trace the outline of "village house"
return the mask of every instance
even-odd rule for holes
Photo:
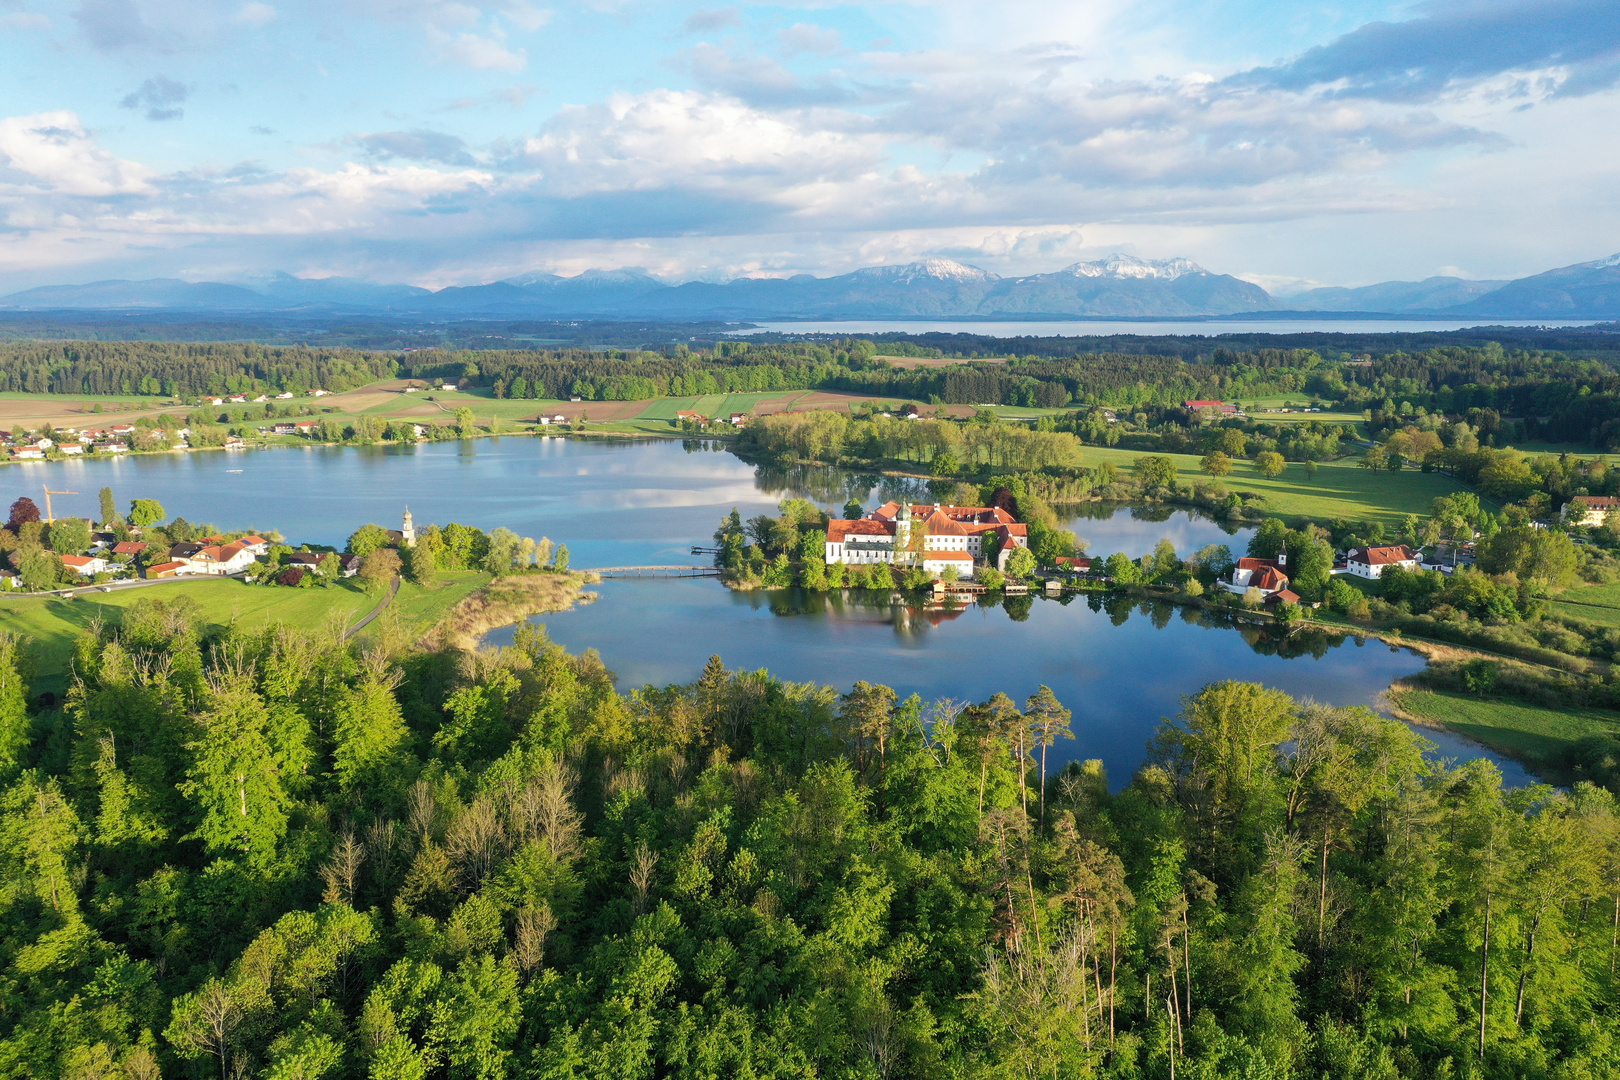
[[[99,443],[94,446],[95,453],[107,453],[116,454],[128,452],[128,447],[122,443],[118,442],[108,442],[104,443]]]
[[[675,423],[688,422],[704,425],[708,423],[708,418],[699,412],[688,410],[678,410],[675,415]]]
[[[339,556],[340,565],[343,577],[354,577],[360,570],[364,561],[361,556],[351,553],[347,553]]]
[[[247,446],[245,440],[239,436],[227,436],[223,444],[225,449],[243,449]]]
[[[1620,497],[1608,496],[1574,496],[1561,508],[1560,519],[1564,524],[1592,527],[1602,526],[1607,520],[1609,514],[1620,508]]]
[[[42,460],[45,456],[44,450],[34,447],[21,447],[13,450],[13,457],[17,459],[28,460]]]
[[[1250,588],[1255,588],[1265,597],[1288,590],[1290,580],[1286,571],[1286,553],[1281,553],[1276,561],[1245,556],[1239,560],[1232,573],[1230,582],[1223,585],[1227,590],[1238,593],[1245,593]]]
[[[268,551],[269,541],[255,534],[250,534],[241,538],[236,542],[241,544],[246,548],[256,557],[265,555]]]
[[[56,448],[65,455],[81,455],[85,448],[83,444],[79,443],[63,443]]]
[[[295,397],[294,393],[290,391],[285,391],[276,395],[276,400],[284,400],[291,399]]]
[[[1236,415],[1239,411],[1239,407],[1234,404],[1230,404],[1217,400],[1183,400],[1183,408],[1191,412],[1200,413],[1209,410],[1225,415]]]
[[[985,553],[984,537],[993,534],[1001,541],[997,567],[1004,569],[1006,556],[1014,547],[1028,547],[1028,528],[1001,508],[930,505],[903,505],[890,501],[861,519],[834,519],[828,523],[825,557],[827,563],[865,564],[884,563],[902,567],[920,566],[929,573],[940,573],[951,567],[965,577],[971,575],[974,560]]]
[[[136,557],[146,550],[149,545],[145,542],[135,541],[123,541],[112,545],[111,552],[114,556],[125,555],[132,557]]]
[[[319,426],[319,422],[315,421],[300,421],[294,423],[293,427],[295,433],[308,436],[315,434]]]
[[[145,577],[149,579],[158,579],[178,576],[187,570],[188,563],[182,560],[173,560],[151,565],[146,569]]]
[[[278,435],[292,435],[297,433],[297,426],[295,422],[289,421],[275,423],[271,428],[272,433]]]
[[[110,570],[110,566],[105,559],[93,556],[71,555],[62,555],[61,559],[65,567],[76,571],[83,576],[90,577]]]
[[[568,422],[565,414],[543,414],[538,417],[538,422],[542,425],[564,425]]]
[[[226,545],[208,545],[187,558],[189,569],[185,572],[212,575],[227,575],[245,570],[254,563],[254,554],[239,542]]]
[[[17,572],[9,570],[0,570],[0,588],[14,589],[20,586],[21,582],[20,576]]]
[[[1349,550],[1346,565],[1349,574],[1368,579],[1378,579],[1387,568],[1398,567],[1411,572],[1419,568],[1419,555],[1406,545],[1376,546]]]

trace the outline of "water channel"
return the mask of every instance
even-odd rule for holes
[[[553,638],[574,652],[595,647],[623,687],[692,680],[716,652],[732,667],[766,667],[782,678],[847,687],[858,678],[888,683],[904,693],[981,700],[1002,689],[1019,701],[1045,682],[1074,710],[1075,740],[1054,747],[1055,761],[1101,757],[1117,785],[1129,779],[1159,718],[1176,714],[1182,696],[1218,679],[1256,680],[1330,704],[1375,704],[1392,679],[1422,669],[1418,654],[1352,638],[1304,633],[1285,638],[1164,604],[1142,606],[1082,596],[1063,602],[1038,597],[948,610],[926,609],[881,596],[729,591],[712,579],[607,581],[596,604],[543,618]],[[22,464],[0,472],[0,492],[6,500],[50,486],[80,494],[57,497],[57,513],[94,514],[97,489],[111,485],[122,504],[135,497],[158,499],[170,514],[224,528],[278,529],[292,541],[339,545],[365,521],[394,526],[407,504],[418,523],[459,521],[489,530],[498,526],[568,544],[576,567],[698,563],[690,546],[707,543],[720,518],[735,506],[745,518],[773,511],[779,499],[800,495],[835,510],[853,495],[869,508],[890,497],[930,499],[926,482],[821,469],[758,469],[706,442],[573,440],[524,436],[385,448],[319,447]],[[1249,533],[1179,510],[1090,507],[1067,523],[1097,553],[1143,554],[1167,536],[1183,554],[1216,542],[1241,552]],[[1445,756],[1478,757],[1481,748],[1446,733],[1428,733]],[[1498,759],[1511,783],[1527,779],[1518,765]],[[491,635],[492,642],[510,641],[511,628]]]

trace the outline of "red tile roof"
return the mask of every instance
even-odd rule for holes
[[[1239,559],[1236,569],[1243,570],[1257,570],[1268,567],[1286,573],[1280,561],[1245,556]]]
[[[144,542],[126,541],[114,545],[112,550],[114,554],[122,554],[137,555],[146,549],[148,544]]]
[[[1414,561],[1417,555],[1406,545],[1371,547],[1359,550],[1349,556],[1349,561],[1363,563],[1370,566],[1388,565],[1405,561]]]
[[[172,573],[187,566],[184,561],[170,561],[149,566],[146,573],[148,577],[161,576]]]
[[[828,522],[827,537],[829,543],[843,543],[848,535],[892,536],[894,531],[891,523],[864,518],[862,519],[834,519]]]
[[[82,568],[91,565],[95,560],[89,557],[69,554],[61,556],[62,561],[65,565],[77,568]]]
[[[1249,580],[1249,586],[1265,590],[1277,590],[1285,588],[1289,582],[1288,577],[1274,566],[1268,565],[1261,567],[1252,574]]]
[[[1274,593],[1266,599],[1268,603],[1274,602],[1281,603],[1299,603],[1301,599],[1299,595],[1290,590],[1285,588]]]
[[[1590,509],[1612,509],[1620,506],[1620,497],[1610,496],[1574,496],[1570,501],[1581,504]]]
[[[942,561],[964,561],[971,562],[973,558],[971,554],[965,551],[955,550],[925,551],[922,556],[925,562]]]

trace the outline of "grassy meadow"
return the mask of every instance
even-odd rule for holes
[[[1250,462],[1237,462],[1229,475],[1218,479],[1230,491],[1254,491],[1267,497],[1267,512],[1287,518],[1307,518],[1320,523],[1334,518],[1383,522],[1386,528],[1399,527],[1407,514],[1428,515],[1434,498],[1469,489],[1443,474],[1408,470],[1392,472],[1359,468],[1354,457],[1319,464],[1314,477],[1308,477],[1302,464],[1291,462],[1277,478],[1266,478]],[[1082,452],[1082,464],[1091,467],[1110,460],[1122,471],[1128,471],[1136,457],[1149,456],[1140,451],[1114,449],[1087,445]],[[1200,455],[1171,454],[1181,483],[1189,484],[1212,479],[1199,469]]]
[[[295,588],[253,585],[229,578],[176,579],[153,585],[68,598],[52,596],[0,596],[0,631],[32,638],[40,665],[35,678],[36,689],[62,690],[76,637],[93,622],[118,623],[127,609],[140,601],[188,599],[197,604],[204,629],[222,629],[233,625],[254,630],[277,622],[319,633],[336,623],[347,629],[378,605],[379,597],[366,592],[351,579],[327,587]],[[486,573],[445,573],[429,589],[404,581],[393,603],[400,623],[420,633],[434,625],[461,601],[491,580]]]
[[[1565,747],[1589,735],[1620,735],[1620,713],[1601,709],[1571,706],[1556,707],[1536,705],[1520,700],[1482,698],[1456,692],[1398,688],[1389,695],[1400,713],[1421,723],[1441,725],[1523,763],[1538,773],[1557,775]]]

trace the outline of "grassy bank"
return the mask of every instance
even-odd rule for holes
[[[1230,491],[1253,491],[1267,498],[1266,513],[1287,518],[1303,518],[1318,522],[1336,519],[1382,522],[1386,528],[1399,528],[1407,514],[1429,515],[1434,498],[1470,489],[1443,474],[1406,470],[1395,472],[1359,468],[1354,457],[1334,462],[1319,463],[1314,476],[1308,475],[1303,464],[1290,462],[1280,477],[1266,478],[1248,462],[1237,462],[1231,474],[1217,481]],[[1108,460],[1123,472],[1128,472],[1136,457],[1149,456],[1146,452],[1085,446],[1081,463],[1092,468]],[[1179,482],[1188,485],[1212,480],[1199,469],[1199,455],[1169,454],[1176,466]],[[1482,498],[1494,510],[1497,506]]]
[[[152,586],[83,595],[76,599],[34,596],[0,596],[0,631],[28,637],[33,640],[38,664],[34,690],[59,692],[64,688],[74,640],[94,621],[116,625],[133,604],[150,600],[175,601],[183,598],[197,605],[198,624],[205,634],[218,634],[233,626],[254,630],[277,622],[318,633],[333,623],[347,629],[378,605],[380,597],[366,592],[350,579],[325,588],[289,588],[248,584],[235,579],[213,578],[166,581]],[[492,580],[486,573],[444,573],[430,588],[404,581],[391,606],[391,618],[420,637],[453,609]]]
[[[1552,780],[1564,780],[1566,753],[1573,744],[1590,736],[1620,736],[1620,713],[1603,709],[1575,706],[1545,706],[1518,699],[1480,697],[1453,691],[1397,686],[1389,694],[1397,716],[1416,723],[1445,727],[1523,763],[1539,775]]]

